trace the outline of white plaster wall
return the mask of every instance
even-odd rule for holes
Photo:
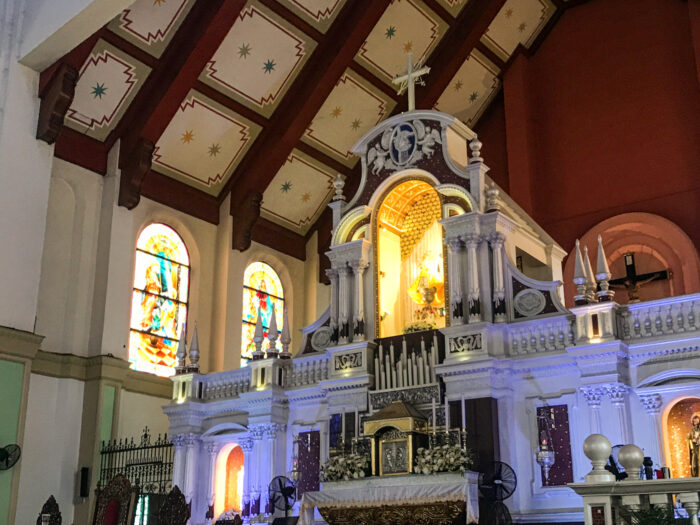
[[[119,403],[119,411],[116,428],[114,434],[116,438],[133,438],[135,442],[141,437],[144,427],[148,426],[153,442],[157,439],[158,434],[167,434],[169,427],[169,420],[161,408],[168,403],[168,399],[127,391],[122,388]]]
[[[306,260],[304,266],[304,286],[305,290],[304,313],[304,325],[308,325],[314,322],[318,317],[317,298],[317,288],[321,286],[318,281],[319,267],[319,257],[317,251],[317,246],[318,232],[314,232],[308,240],[306,244]]]
[[[60,507],[64,524],[73,524],[73,502],[78,493],[79,472],[78,455],[84,384],[78,380],[54,378],[31,373],[27,409],[27,416],[24,437],[24,448],[20,466],[21,470],[16,520],[16,524],[30,524],[35,522],[42,505],[50,495],[54,495]],[[91,471],[91,477],[95,477],[95,472]]]

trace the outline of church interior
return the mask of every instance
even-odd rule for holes
[[[633,524],[645,513],[665,512],[662,523],[700,522],[700,0],[1,0],[0,16],[0,524],[136,525],[315,524]]]

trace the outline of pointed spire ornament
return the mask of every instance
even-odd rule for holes
[[[278,354],[276,343],[279,336],[278,327],[277,329],[276,313],[274,303],[271,303],[271,316],[270,325],[268,329],[268,333],[269,347],[267,354],[267,358],[276,358]]]
[[[200,357],[199,343],[198,340],[197,325],[195,321],[192,339],[190,343],[189,358],[190,363],[187,368],[189,372],[199,372],[199,364],[198,364]]]
[[[180,333],[180,336],[176,353],[176,357],[177,361],[176,366],[176,373],[181,373],[185,371],[186,367],[187,350],[186,345],[186,333],[183,327]]]
[[[287,359],[291,358],[291,353],[289,352],[289,348],[291,341],[291,336],[288,317],[288,311],[286,306],[283,311],[283,327],[280,338],[282,345],[282,352],[280,356],[283,359]]]
[[[595,276],[593,271],[588,252],[587,246],[584,246],[584,269],[586,276],[586,281],[585,285],[586,297],[589,302],[595,302],[596,286]]]
[[[610,289],[609,282],[611,274],[603,247],[601,235],[598,235],[598,246],[596,272],[595,277],[598,283],[600,290],[596,295],[599,301],[602,302],[612,301],[615,293],[614,291]]]
[[[255,345],[255,350],[253,353],[253,360],[258,360],[263,358],[262,346],[263,338],[264,340],[263,334],[262,319],[260,309],[258,307],[257,318],[254,332],[253,341]]]
[[[584,269],[584,264],[581,252],[579,240],[577,238],[576,242],[575,265],[573,281],[577,289],[577,293],[574,297],[574,301],[576,306],[587,304],[586,294],[585,289],[586,277]]]

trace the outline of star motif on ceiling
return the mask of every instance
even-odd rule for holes
[[[476,101],[478,97],[478,93],[475,91],[471,93],[469,97],[469,101],[472,102]]]
[[[351,128],[354,130],[358,130],[361,124],[361,120],[358,118],[357,118],[353,120],[351,124]]]
[[[285,181],[281,186],[281,190],[283,193],[287,193],[291,188],[292,186],[291,182],[287,181]]]
[[[263,65],[263,69],[265,73],[271,73],[274,69],[276,65],[277,64],[273,61],[275,60],[268,59]]]
[[[403,48],[405,53],[411,52],[413,48],[413,45],[411,41],[409,41],[404,44]]]
[[[243,45],[239,46],[238,51],[239,58],[247,58],[250,54],[252,49],[250,45],[246,43],[243,43]]]
[[[394,37],[396,33],[396,27],[394,26],[390,26],[386,29],[385,33],[385,37],[388,39],[390,39]]]
[[[182,143],[189,143],[193,140],[194,136],[193,131],[191,130],[187,130],[182,134],[181,139]]]
[[[331,112],[331,114],[333,118],[337,118],[341,115],[342,111],[342,108],[338,106],[336,106]]]
[[[308,193],[304,193],[301,197],[302,202],[307,202],[310,200],[311,194],[307,192]]]
[[[454,85],[454,87],[455,91],[459,91],[463,86],[463,82],[461,80],[457,80]]]
[[[209,146],[208,151],[210,157],[215,157],[221,150],[221,146],[217,143],[216,143]]]
[[[96,83],[96,84],[92,89],[91,94],[92,94],[94,98],[99,98],[101,99],[103,95],[105,95],[108,88],[105,87],[104,83],[100,84],[101,83]]]
[[[524,32],[525,28],[526,30],[527,24],[524,22],[522,22],[518,27],[519,32]]]
[[[513,13],[513,9],[507,9],[505,12],[506,19],[511,17]]]
[[[153,0],[153,5],[155,5],[159,6],[165,3],[165,0]]]

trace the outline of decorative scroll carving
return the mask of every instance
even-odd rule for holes
[[[330,327],[325,326],[320,328],[311,336],[310,341],[311,346],[314,351],[323,351],[330,346],[332,336],[332,332]]]
[[[186,501],[185,497],[180,490],[178,486],[174,486],[172,490],[167,495],[161,507],[158,512],[158,523],[173,525],[185,525],[190,516],[190,508]]]
[[[440,399],[440,394],[438,385],[428,385],[419,387],[377,392],[369,392],[369,401],[371,406],[374,411],[381,409],[389,405],[395,401],[403,401],[414,406],[418,405],[431,403],[433,399]]]
[[[63,63],[58,67],[49,84],[39,96],[41,100],[37,128],[36,138],[51,144],[55,142],[63,126],[66,113],[73,100],[76,86],[79,75],[78,71],[70,65]]]
[[[123,141],[120,150],[120,155],[119,166],[121,170],[121,174],[118,204],[132,210],[140,201],[140,193],[144,178],[151,168],[154,149],[156,145],[151,141],[140,137],[135,142],[134,146],[129,148],[129,141]]]
[[[337,371],[350,369],[355,368],[359,368],[363,366],[362,354],[361,350],[356,352],[343,354],[334,356],[334,369]]]
[[[483,350],[482,339],[482,333],[474,333],[456,337],[450,340],[449,349],[450,354],[468,352]]]
[[[449,525],[456,522],[456,518],[464,512],[465,505],[464,501],[447,501],[418,505],[400,505],[369,507],[333,508],[319,507],[319,512],[329,525],[377,525],[407,523],[414,525]]]
[[[41,511],[38,518],[37,517],[36,525],[42,525],[42,516],[48,514],[49,516],[49,525],[62,525],[62,519],[58,504],[55,499],[53,495],[51,495],[42,507]]]
[[[262,201],[262,193],[255,191],[251,191],[239,204],[239,206],[234,208],[232,203],[233,227],[233,248],[242,252],[248,249],[251,244],[253,228],[260,215],[260,208]]]
[[[528,288],[517,293],[514,298],[513,304],[515,309],[521,316],[528,317],[535,316],[542,312],[546,305],[546,299],[544,295],[541,291],[532,288]]]

